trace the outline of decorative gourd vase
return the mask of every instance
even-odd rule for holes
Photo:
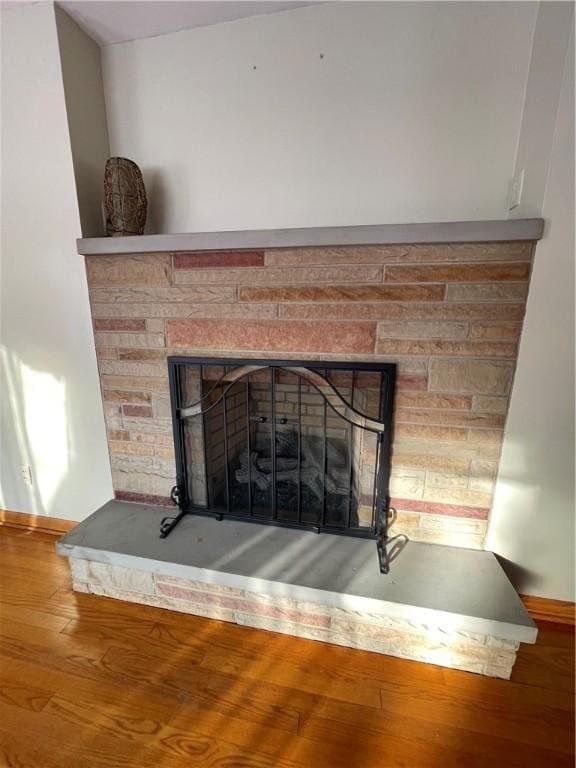
[[[147,213],[147,201],[146,192],[141,172],[137,164],[127,158],[119,157],[112,157],[107,160],[104,175],[104,206],[106,230],[106,235],[114,237],[136,235],[143,235]]]

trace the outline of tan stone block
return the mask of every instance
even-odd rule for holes
[[[515,660],[515,657],[503,666],[488,664],[484,666],[483,674],[487,676],[506,680],[510,680]]]
[[[440,391],[460,393],[507,395],[511,386],[514,369],[514,363],[496,360],[435,359],[430,362],[429,381],[429,387],[431,391]]]
[[[394,434],[395,438],[407,438],[433,440],[452,441],[458,441],[463,442],[468,439],[468,429],[458,427],[436,426],[407,423],[397,423],[394,427]]]
[[[482,537],[487,533],[488,521],[477,519],[428,514],[422,514],[420,518],[420,530],[423,532],[438,532],[454,534],[479,536]]]
[[[484,283],[474,284],[447,285],[446,301],[461,302],[525,302],[528,292],[528,284],[524,282],[520,283],[498,283],[488,284]],[[521,308],[523,313],[524,308],[523,304],[519,304]]]
[[[469,487],[474,490],[481,491],[488,493],[493,493],[496,481],[498,466],[497,462],[493,462],[482,460],[472,460],[470,468],[470,476]]]
[[[403,321],[380,321],[378,324],[378,338],[401,339],[413,339],[417,340],[426,339],[465,339],[468,335],[469,325],[465,322],[440,322],[430,321],[426,322],[412,321]]]
[[[491,444],[466,442],[445,443],[440,441],[406,439],[400,436],[395,436],[394,443],[394,451],[399,453],[412,454],[429,453],[438,456],[456,457],[470,461],[476,459],[499,460],[500,446]],[[481,430],[469,430],[469,432],[478,432]]]
[[[521,333],[522,323],[518,322],[475,322],[470,325],[470,339],[518,339]]]
[[[81,593],[90,593],[90,588],[89,584],[85,583],[78,582],[74,582],[73,581],[72,586],[73,591]]]
[[[265,266],[283,266],[349,264],[406,263],[468,261],[510,261],[515,260],[530,261],[532,252],[532,242],[507,242],[503,243],[432,244],[316,247],[266,250],[265,255]]]
[[[130,430],[131,439],[136,439],[144,434],[149,434],[154,437],[154,443],[157,437],[166,436],[172,439],[173,435],[171,419],[143,419],[135,417],[124,417],[123,422],[125,429]]]
[[[327,295],[332,295],[333,304],[323,303],[279,304],[278,311],[280,317],[290,319],[382,319],[429,320],[433,321],[450,320],[521,320],[524,314],[524,304],[470,303],[448,303],[441,301],[443,286],[415,286],[383,285],[372,288],[402,290],[402,299],[392,293],[375,291],[353,303],[358,293],[349,296],[352,303],[345,303],[347,294],[329,294],[322,292],[317,300],[328,301]],[[275,300],[298,301],[299,294],[291,292],[287,294],[278,294]],[[433,289],[426,303],[414,295],[414,287],[417,294],[426,289]],[[315,301],[316,293],[308,293],[302,301]]]
[[[412,392],[408,391],[402,391],[396,394],[395,401],[396,407],[411,408],[436,408],[454,410],[470,410],[473,399],[469,396],[447,395],[416,391]]]
[[[111,463],[112,468],[126,473],[135,472],[145,473],[169,479],[173,479],[174,475],[174,465],[172,462],[150,457],[130,456],[112,456]]]
[[[140,442],[150,444],[161,447],[173,447],[173,438],[171,434],[161,434],[153,432],[147,433],[148,432],[130,431],[131,432],[125,431],[125,434],[129,435],[129,439],[134,442]]]
[[[112,477],[114,490],[147,495],[148,496],[168,497],[171,489],[175,482],[176,475],[175,470],[171,479],[158,476],[151,474],[132,471],[129,472],[115,469],[112,469]],[[114,454],[113,458],[120,455]]]
[[[516,358],[517,342],[479,341],[409,341],[378,338],[375,351],[379,354],[404,355],[466,356],[477,357],[493,357]]]
[[[108,441],[126,441],[130,440],[130,435],[127,430],[117,429],[112,430],[108,430]]]
[[[359,621],[336,618],[332,620],[332,630],[344,636],[348,635],[363,640],[369,640],[381,644],[382,651],[387,647],[395,649],[400,655],[412,658],[443,650],[449,655],[456,654],[466,657],[470,660],[484,661],[503,660],[502,654],[508,655],[507,650],[488,647],[486,643],[486,636],[473,633],[454,631],[447,631],[438,626],[424,625],[408,626],[382,624],[377,617],[371,617],[367,620],[361,616]]]
[[[97,360],[112,360],[117,359],[117,348],[104,348],[100,347],[96,349]]]
[[[426,501],[437,502],[443,504],[449,504],[470,506],[475,507],[490,508],[492,500],[492,494],[478,491],[463,489],[432,487],[426,485],[424,490],[423,499]]]
[[[142,443],[123,441],[110,441],[109,444],[110,451],[113,453],[142,455],[147,456],[154,456],[154,446]]]
[[[153,347],[165,347],[164,334],[148,333],[143,334],[137,333],[101,332],[94,333],[96,347],[127,347],[131,348],[138,347],[142,347],[146,348]]]
[[[472,410],[478,412],[505,414],[507,413],[509,401],[507,397],[487,396],[480,395],[472,397]]]
[[[500,447],[502,443],[505,431],[496,429],[469,429],[468,441],[478,443],[492,443]]]
[[[457,475],[430,471],[426,473],[426,485],[431,488],[451,488],[464,489],[468,487],[469,479],[467,475]]]
[[[143,594],[96,585],[92,585],[90,591],[94,594],[105,596],[117,599],[166,609],[183,613],[219,620],[234,622],[235,618],[234,612],[215,606],[193,604],[163,596]]]
[[[427,390],[427,380],[426,376],[403,375],[401,376],[397,376],[396,381],[396,398],[401,397],[406,393],[413,391],[420,392]]]
[[[103,404],[103,409],[105,422],[108,429],[121,429],[123,425],[121,406],[115,403],[105,402]]]
[[[159,589],[157,594],[161,594],[164,588],[174,586],[181,589],[199,591],[208,594],[233,596],[240,598],[244,597],[246,593],[241,589],[208,581],[203,581],[165,574],[155,574],[155,583]]]
[[[113,361],[101,361],[99,364],[99,370],[101,375],[139,376],[146,377],[158,377],[165,378],[167,375],[167,370],[165,364],[156,363],[136,362],[125,360],[117,360]]]
[[[314,627],[327,628],[330,622],[329,617],[322,611],[315,611],[301,610],[291,605],[283,605],[277,600],[262,599],[254,593],[245,593],[241,596],[220,593],[213,591],[208,592],[202,589],[193,589],[184,586],[157,581],[156,586],[156,593],[198,604],[207,603],[239,612],[246,615],[257,616],[263,616],[280,621]]]
[[[395,448],[392,458],[392,468],[408,468],[440,470],[444,470],[456,473],[467,473],[469,466],[469,460],[465,458],[460,458],[422,453],[422,454],[399,453]]]
[[[487,636],[486,640],[486,644],[490,647],[495,648],[507,649],[509,650],[516,651],[520,648],[520,643],[516,641],[491,636]]]
[[[357,284],[349,286],[340,285],[324,286],[311,285],[295,286],[243,287],[239,290],[240,301],[269,302],[335,302],[406,301],[411,302],[442,301],[444,297],[444,286],[436,285],[361,285],[362,280],[358,280]],[[286,283],[293,283],[291,279],[287,279]],[[283,316],[282,307],[279,314]]]
[[[124,403],[151,403],[151,395],[147,393],[133,390],[126,390],[104,389],[102,394],[105,401]]]
[[[92,589],[93,585],[109,586],[119,590],[125,591],[136,592],[142,594],[154,594],[154,588],[153,577],[152,573],[131,568],[127,568],[93,561],[89,561],[87,567],[87,580],[90,584]]]
[[[278,316],[277,304],[221,303],[215,300],[212,304],[204,300],[200,302],[148,303],[100,303],[92,305],[93,317],[113,318],[132,317],[158,319],[183,318],[192,318],[197,317],[207,319],[229,318],[264,319],[272,319]],[[235,294],[227,299],[236,299],[235,288],[218,290],[231,290]]]
[[[439,425],[448,424],[465,427],[466,426],[484,428],[504,427],[504,416],[500,414],[495,414],[477,413],[469,411],[455,411],[436,409],[396,408],[395,413],[395,422],[400,423],[430,423]]]
[[[158,392],[169,393],[169,388],[167,377],[161,378],[146,377],[120,376],[102,375],[102,385],[105,390],[133,390],[145,392]]]
[[[420,525],[420,513],[406,512],[399,510],[393,512],[389,530],[391,536],[395,536],[402,533],[412,540],[419,541],[418,533]]]
[[[155,318],[146,319],[146,329],[148,333],[159,333],[164,334],[165,324],[163,319]]]
[[[426,529],[421,526],[415,535],[410,536],[411,540],[424,543],[437,544],[444,546],[461,547],[470,549],[483,550],[484,548],[486,534],[476,534],[472,533],[455,531],[441,528],[432,530]],[[422,515],[423,518],[428,516]]]
[[[89,563],[86,559],[74,557],[70,557],[68,561],[72,577],[75,582],[79,583],[88,581],[89,575]]]
[[[328,629],[280,619],[276,619],[265,616],[237,611],[235,614],[235,620],[239,625],[252,627],[314,640],[321,640],[325,642],[332,642],[331,638],[332,636]]]
[[[374,355],[371,359],[378,362],[382,362],[395,363],[397,367],[397,376],[417,375],[422,376],[427,376],[429,361],[428,357],[411,357],[384,355]]]
[[[440,264],[416,266],[389,266],[385,268],[384,278],[385,282],[399,282],[403,283],[428,281],[436,283],[445,282],[477,282],[524,281],[529,279],[530,263],[487,263],[485,264],[472,264],[446,265]]]
[[[109,285],[121,286],[147,284],[169,284],[171,271],[171,258],[169,253],[161,253],[157,254],[146,254],[103,256],[86,257],[86,266],[89,287]]]
[[[404,471],[398,470],[392,474],[390,480],[390,493],[394,495],[407,498],[422,498],[424,487],[424,473],[417,471]]]
[[[162,446],[154,446],[154,455],[159,458],[174,461],[175,457],[174,447]]]
[[[174,279],[175,284],[212,285],[216,284],[227,285],[264,285],[325,282],[332,283],[352,282],[357,283],[380,281],[382,275],[381,268],[377,266],[357,267],[340,267],[283,269],[269,268],[212,269],[179,270],[175,272]]]
[[[104,288],[97,288],[89,286],[92,306],[99,304],[107,304],[150,303],[151,308],[156,303],[175,303],[184,302],[189,304],[234,301],[237,297],[237,291],[235,287],[208,286],[148,285],[141,285],[121,288],[111,286]],[[150,316],[145,312],[144,317]],[[108,315],[111,317],[120,315]]]
[[[167,419],[171,418],[172,413],[171,408],[170,397],[159,397],[155,395],[152,398],[153,414],[155,418],[163,418]]]
[[[164,347],[162,348],[147,349],[145,348],[123,349],[118,349],[118,356],[119,360],[134,361],[143,361],[152,362],[157,361],[165,364],[167,358],[172,352]],[[167,368],[166,366],[164,375],[167,376]]]
[[[252,350],[316,352],[320,351],[335,352],[372,352],[374,348],[375,327],[373,323],[359,322],[355,323],[341,322],[332,322],[311,324],[297,321],[244,321],[192,320],[168,320],[167,325],[167,338],[169,346],[190,345],[206,349],[227,350]]]

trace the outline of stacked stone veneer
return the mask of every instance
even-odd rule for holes
[[[437,620],[406,620],[387,615],[385,611],[371,613],[323,604],[273,596],[203,581],[198,581],[70,557],[74,590],[168,609],[292,635],[497,677],[509,679],[519,645],[516,641],[496,636],[451,629],[439,613]]]
[[[166,359],[171,354],[210,356],[263,357],[397,362],[398,366],[391,491],[397,514],[393,529],[417,540],[482,548],[490,512],[529,281],[533,242],[280,249],[263,251],[168,253],[87,257],[87,270],[114,483],[118,499],[164,503],[175,478]]]

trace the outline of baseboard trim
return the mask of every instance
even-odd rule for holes
[[[68,532],[77,525],[77,521],[73,521],[49,516],[36,515],[28,513],[9,511],[0,509],[0,526],[6,526],[23,530],[29,530],[51,534],[58,535]]]
[[[563,601],[528,595],[520,595],[523,602],[533,619],[538,620],[569,625],[575,626],[576,622],[576,604],[568,601]]]

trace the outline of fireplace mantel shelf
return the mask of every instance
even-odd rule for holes
[[[452,243],[458,242],[535,241],[542,237],[544,222],[541,218],[526,219],[456,222],[421,223],[263,230],[253,230],[146,235],[141,236],[85,238],[77,239],[78,253],[82,255],[108,255],[134,253],[259,249],[302,247],[351,246],[370,245]]]

